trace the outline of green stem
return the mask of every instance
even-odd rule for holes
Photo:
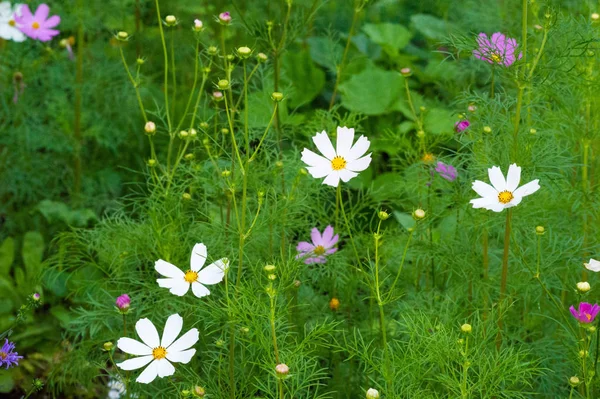
[[[379,320],[382,342],[382,346],[384,355],[385,369],[385,378],[387,385],[387,390],[392,391],[391,387],[392,381],[390,361],[388,350],[387,339],[386,326],[384,310],[384,304],[380,289],[379,268],[379,249],[381,237],[380,230],[382,221],[380,218],[378,225],[376,234],[374,235],[375,249],[375,285],[376,297],[379,310]]]
[[[74,149],[74,177],[73,196],[78,202],[81,189],[82,173],[81,150],[82,139],[81,126],[82,104],[83,69],[85,36],[84,35],[84,26],[80,16],[77,33],[77,45],[76,74],[74,113]],[[77,0],[77,9],[80,13],[84,9],[82,0]]]
[[[497,347],[499,350],[502,340],[502,327],[503,323],[502,314],[504,310],[504,302],[506,295],[507,282],[508,272],[508,263],[510,242],[511,228],[512,209],[510,207],[507,211],[505,224],[504,247],[503,257],[502,262],[501,283],[500,290],[498,327],[499,331],[498,332]]]
[[[345,210],[341,193],[341,184],[342,183],[338,182],[337,195],[343,217],[345,221],[346,227],[351,243],[356,259],[360,267],[360,265],[361,261],[353,238],[349,221],[346,213]]]
[[[386,302],[388,302],[391,298],[393,294],[394,289],[399,278],[401,274],[405,261],[410,243],[414,232],[414,229],[413,229],[409,231],[409,236],[405,245],[405,246],[402,259],[395,278],[390,288]]]
[[[158,25],[163,49],[164,61],[164,89],[165,111],[167,119],[169,132],[171,135],[172,131],[172,128],[169,109],[169,101],[168,88],[169,72],[168,74],[169,66],[169,60],[168,53],[163,26],[162,19],[160,13],[159,0],[155,0],[155,3],[157,14]],[[167,168],[170,166],[167,164]]]

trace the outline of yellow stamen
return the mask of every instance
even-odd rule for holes
[[[159,347],[153,349],[152,354],[153,358],[157,360],[162,359],[166,357],[167,353],[166,349],[163,347],[159,346]]]
[[[40,28],[40,24],[37,22],[33,22],[32,24],[32,28],[34,29],[38,29]]]
[[[322,255],[326,252],[325,248],[321,245],[318,245],[314,250],[313,252],[318,256]]]
[[[496,53],[492,53],[490,56],[490,58],[493,62],[497,63],[501,63],[502,62],[502,58],[500,54]]]
[[[502,204],[506,204],[510,202],[514,197],[511,191],[503,191],[498,194],[498,199]]]
[[[345,168],[347,163],[345,159],[344,158],[340,156],[335,156],[331,162],[331,163],[333,170],[337,170],[335,171],[341,170]]]
[[[589,322],[591,319],[591,315],[589,314],[585,314],[586,317]]]
[[[197,280],[198,276],[198,273],[191,270],[188,270],[185,274],[184,278],[186,282],[191,283]]]
[[[8,356],[8,354],[4,352],[1,352],[0,350],[0,359],[5,360]]]
[[[16,26],[16,22],[13,20],[9,20],[8,24],[13,27]]]
[[[429,153],[425,153],[422,158],[423,162],[426,163],[431,163],[435,160],[435,156],[433,154]]]

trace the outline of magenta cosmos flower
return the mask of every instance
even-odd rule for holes
[[[455,123],[455,131],[458,133],[460,133],[464,131],[470,126],[470,122],[469,121],[465,119],[466,120],[461,120]]]
[[[300,253],[296,257],[296,259],[304,259],[304,264],[321,263],[326,263],[326,256],[330,255],[336,252],[338,248],[334,248],[339,239],[339,235],[333,235],[334,231],[333,226],[327,226],[322,235],[316,227],[311,230],[311,237],[312,243],[306,242],[301,242],[297,245],[297,249]]]
[[[592,323],[600,311],[600,307],[597,303],[593,305],[589,303],[583,302],[579,304],[577,311],[572,305],[569,309],[571,313],[579,322],[584,323]]]
[[[32,14],[28,5],[23,5],[21,9],[21,15],[15,15],[15,21],[19,30],[29,37],[44,42],[51,40],[52,38],[60,33],[57,29],[51,29],[55,27],[60,23],[60,16],[55,15],[48,18],[50,9],[47,4],[42,4],[36,9],[35,14]]]
[[[130,297],[126,294],[123,294],[117,298],[116,301],[116,306],[121,310],[127,310],[130,306],[131,301]]]
[[[477,39],[479,48],[473,51],[473,55],[477,58],[492,64],[499,64],[507,67],[513,64],[516,59],[515,52],[517,48],[517,44],[516,39],[507,37],[503,34],[498,32],[491,35],[491,41],[485,33],[480,33]],[[518,56],[520,60],[522,56],[522,51]]]
[[[18,355],[17,351],[14,351],[15,347],[14,343],[8,341],[8,339],[5,339],[5,343],[0,349],[0,367],[6,366],[6,370],[7,369],[13,366],[18,366],[18,361],[24,357]]]
[[[438,162],[436,166],[435,171],[443,178],[451,182],[455,180],[457,176],[457,170],[453,166],[448,164],[444,164],[443,162]]]

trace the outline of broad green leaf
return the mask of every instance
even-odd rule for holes
[[[37,278],[41,271],[41,264],[44,252],[44,238],[39,232],[31,231],[25,234],[23,239],[22,256],[28,280]]]
[[[449,23],[434,16],[426,14],[418,14],[411,16],[411,21],[414,28],[428,39],[439,41],[443,40],[448,36],[449,32],[453,30],[453,26]]]
[[[387,71],[377,68],[368,68],[359,74],[355,75],[340,85],[339,90],[342,96],[342,105],[348,109],[368,115],[380,115],[392,111],[392,103],[403,97],[403,77],[397,72]]]
[[[0,246],[0,276],[8,276],[15,256],[15,246],[14,241],[12,237],[9,237],[4,240]]]
[[[14,382],[12,377],[12,373],[4,371],[0,373],[0,393],[9,393],[13,390],[14,386]]]
[[[249,127],[258,129],[253,132],[253,138],[260,138],[261,136],[266,128],[273,114],[274,102],[271,98],[271,92],[262,91],[249,94],[248,100],[249,106]],[[289,115],[287,108],[287,99],[279,103],[279,109],[280,119],[283,125],[298,125],[303,121],[304,116],[300,114]],[[274,134],[274,125],[272,124],[270,134]]]
[[[341,60],[344,48],[339,42],[333,40],[329,37],[312,37],[307,39],[308,44],[311,57],[316,63],[327,68],[332,71],[336,70],[337,63]]]
[[[452,112],[445,109],[438,108],[434,108],[427,111],[425,115],[424,122],[424,127],[426,132],[434,134],[452,133],[454,125],[457,119],[455,115]]]
[[[393,214],[397,221],[406,229],[414,228],[416,226],[416,222],[412,216],[412,215],[405,213],[394,211]]]
[[[291,108],[298,107],[309,103],[317,97],[321,92],[325,84],[325,72],[314,64],[307,49],[302,51],[287,52],[282,59],[282,86],[287,86],[292,88],[292,93],[286,93],[288,103]]]
[[[379,23],[375,24],[367,24],[363,27],[363,31],[367,34],[372,41],[378,44],[391,56],[397,55],[401,49],[405,47],[410,41],[412,35],[410,31],[402,25],[393,23]]]

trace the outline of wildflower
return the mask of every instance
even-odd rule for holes
[[[276,365],[275,369],[276,373],[279,377],[284,377],[288,375],[289,373],[289,367],[285,364],[281,363],[281,364]]]
[[[16,42],[22,42],[26,40],[25,34],[18,29],[16,25],[16,20],[21,14],[21,9],[24,4],[16,4],[12,7],[10,2],[6,1],[0,3],[0,38],[7,40],[12,40]]]
[[[20,9],[22,15],[15,15],[15,21],[19,30],[30,38],[44,42],[51,40],[52,38],[60,33],[57,29],[51,29],[55,27],[60,23],[60,16],[55,15],[48,18],[50,9],[47,5],[43,3],[36,9],[35,14],[32,14],[28,5],[23,5]]]
[[[453,166],[448,164],[444,164],[443,162],[438,162],[436,166],[435,171],[443,178],[451,182],[455,180],[457,176],[457,170]]]
[[[193,30],[197,32],[201,32],[203,29],[203,23],[201,20],[197,19],[194,20],[194,25]]]
[[[461,331],[466,334],[470,334],[472,331],[472,326],[470,324],[466,324],[466,323],[461,326]]]
[[[330,255],[336,252],[338,248],[334,248],[339,239],[339,235],[337,233],[334,237],[334,230],[332,226],[328,225],[324,230],[322,235],[316,227],[311,230],[311,237],[312,243],[306,242],[299,242],[296,249],[300,252],[296,257],[296,259],[304,258],[304,264],[321,263],[326,263],[326,256]]]
[[[600,270],[600,261],[598,261],[594,259],[590,259],[589,263],[584,263],[585,268],[591,271],[595,272],[599,272]]]
[[[589,303],[583,302],[579,304],[577,311],[572,305],[569,309],[571,313],[579,322],[584,323],[592,323],[600,310],[600,306],[597,304],[592,305]]]
[[[156,130],[156,126],[154,122],[150,121],[149,121],[145,124],[144,128],[145,132],[149,135],[151,135],[155,134]]]
[[[535,193],[540,188],[538,178],[518,188],[521,175],[521,168],[515,164],[511,164],[508,170],[506,181],[499,167],[495,166],[487,170],[492,185],[476,180],[472,185],[473,190],[482,197],[470,201],[474,208],[484,208],[496,212],[500,212],[506,208],[517,206],[525,196]]]
[[[353,146],[355,132],[353,128],[342,127],[338,127],[336,148],[334,148],[326,132],[317,133],[312,139],[318,149],[324,156],[319,155],[305,148],[302,153],[302,161],[308,165],[308,172],[315,178],[319,178],[326,177],[322,183],[335,187],[339,186],[339,181],[347,182],[358,175],[358,173],[368,168],[371,162],[371,154],[364,155],[369,148],[370,144],[369,140],[365,137],[361,135]]]
[[[435,160],[435,156],[431,153],[425,153],[422,158],[422,161],[427,164],[430,164],[434,162]]]
[[[336,311],[339,309],[340,303],[339,299],[338,299],[334,297],[330,299],[329,306],[332,311]]]
[[[412,70],[410,68],[406,67],[400,70],[400,72],[404,77],[408,77],[412,75]]]
[[[190,267],[185,273],[176,266],[161,259],[155,262],[155,270],[160,274],[168,278],[156,279],[159,286],[165,288],[169,288],[171,293],[178,296],[182,296],[186,294],[191,286],[194,295],[199,298],[209,295],[210,291],[204,285],[213,285],[222,281],[229,262],[227,258],[223,258],[202,269],[205,263],[207,256],[207,249],[204,244],[199,243],[194,246],[191,254]]]
[[[498,32],[491,35],[491,42],[485,33],[480,33],[477,39],[479,48],[473,51],[473,55],[478,59],[486,61],[489,63],[503,65],[508,67],[516,61],[515,52],[517,48],[517,41],[513,38],[508,38],[503,34]],[[521,59],[523,53],[519,53],[518,59]]]
[[[66,39],[62,39],[59,43],[60,46],[66,49],[70,60],[74,61],[74,53],[72,47],[75,43],[75,39],[74,36],[70,36],[70,37]]]
[[[18,361],[24,357],[18,355],[17,351],[14,351],[15,347],[14,343],[8,341],[8,339],[5,339],[5,343],[0,349],[0,367],[6,366],[6,370],[7,369],[14,366],[18,366]]]
[[[128,310],[130,306],[131,301],[130,297],[126,294],[123,294],[117,298],[116,301],[116,306],[122,311]]]
[[[151,383],[157,376],[163,378],[174,374],[175,369],[171,362],[188,363],[196,353],[196,349],[190,349],[199,339],[198,329],[193,328],[176,340],[182,329],[184,319],[178,314],[173,314],[167,319],[161,340],[156,328],[150,320],[146,318],[138,320],[135,327],[138,335],[142,342],[126,337],[120,338],[117,343],[117,347],[126,353],[139,356],[117,364],[118,367],[124,370],[135,370],[148,365],[142,373],[137,377],[136,381],[142,383]]]
[[[36,293],[32,294],[32,299],[37,302],[38,301],[42,298],[41,297],[39,293]]]
[[[461,120],[455,123],[455,131],[458,133],[460,133],[464,131],[470,126],[470,122],[468,120],[464,119],[465,120]]]
[[[223,12],[219,14],[218,19],[219,22],[224,25],[228,25],[230,24],[232,19],[230,13],[228,12]]]
[[[366,399],[378,399],[380,396],[379,392],[375,389],[373,388],[371,388],[367,390],[366,395]]]
[[[582,293],[588,292],[591,288],[590,284],[587,282],[578,282],[576,285],[578,291]]]

